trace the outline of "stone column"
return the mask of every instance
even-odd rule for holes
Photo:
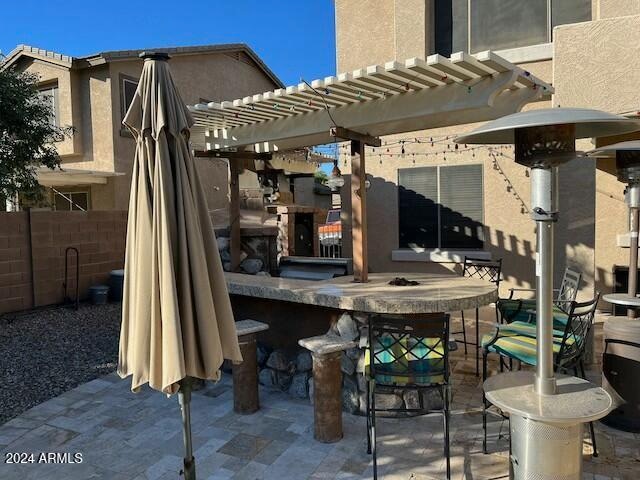
[[[241,414],[251,414],[259,410],[258,381],[257,350],[256,334],[242,335],[238,339],[243,361],[238,363],[234,363],[232,367],[233,377],[233,386],[234,412]]]
[[[342,351],[336,351],[331,353],[321,354],[313,353],[314,411],[314,439],[324,443],[331,443],[339,441],[343,437],[342,422],[342,375],[340,367]]]

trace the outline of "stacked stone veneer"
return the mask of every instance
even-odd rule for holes
[[[277,274],[276,229],[243,229],[241,244],[241,262],[239,266],[241,272],[253,275],[257,274],[270,276]],[[227,231],[217,231],[217,243],[224,270],[231,271],[230,239]]]
[[[341,366],[342,376],[342,403],[344,411],[353,414],[366,414],[366,379],[363,373],[365,364],[365,350],[368,340],[368,334],[366,324],[366,315],[344,313],[330,329],[329,333],[340,336],[348,340],[355,340],[360,346],[342,352]],[[272,350],[259,342],[258,351],[259,381],[265,387],[286,392],[292,397],[313,400],[312,358],[309,351],[299,348],[292,350],[280,349]],[[376,408],[419,408],[418,392],[398,390],[388,393],[377,393],[376,398]],[[424,405],[437,408],[442,404],[438,392],[431,391],[423,394]]]

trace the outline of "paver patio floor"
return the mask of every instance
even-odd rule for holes
[[[130,392],[130,382],[112,374],[84,384],[29,410],[0,427],[0,445],[4,462],[7,452],[35,452],[52,452],[82,453],[83,462],[73,464],[1,464],[0,479],[76,480],[93,479],[179,479],[183,450],[179,407],[176,397],[168,398],[147,388],[137,395]],[[307,401],[295,400],[283,393],[261,389],[261,411],[249,416],[234,415],[230,376],[225,375],[222,381],[194,393],[192,404],[194,444],[199,479],[275,479],[279,480],[324,479],[371,479],[370,456],[366,454],[365,418],[344,414],[344,440],[334,444],[320,444],[313,439],[313,408]],[[490,416],[490,455],[481,452],[480,381],[473,375],[474,365],[471,354],[466,361],[459,350],[453,357],[453,390],[451,436],[453,478],[471,480],[507,478],[507,440],[497,435],[507,430],[507,423]],[[378,423],[380,479],[444,479],[442,417],[435,415],[410,419],[381,419]],[[608,479],[635,480],[640,478],[640,436],[616,431],[596,424],[600,457],[591,459],[589,440],[585,437],[585,479],[595,480]]]

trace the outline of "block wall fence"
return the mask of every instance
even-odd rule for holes
[[[64,280],[65,254],[66,247],[76,247],[79,252],[79,290],[81,299],[86,298],[90,285],[107,284],[110,270],[123,268],[124,260],[127,215],[127,211],[97,211],[75,212],[32,211],[28,212],[0,212],[0,314],[60,303],[64,300],[63,284]],[[75,280],[76,264],[75,255],[70,255],[68,295],[74,297],[76,284]]]

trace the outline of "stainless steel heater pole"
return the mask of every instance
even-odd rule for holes
[[[532,208],[532,218],[536,221],[537,237],[536,282],[537,292],[536,303],[537,323],[537,358],[535,390],[538,394],[551,395],[556,392],[556,383],[553,364],[553,261],[554,227],[557,215],[554,209],[554,199],[557,194],[555,186],[555,176],[551,167],[544,166],[532,169],[531,176]]]
[[[626,200],[629,208],[630,223],[629,236],[630,255],[629,260],[628,287],[628,293],[629,297],[635,297],[637,293],[638,247],[639,216],[640,198],[640,184],[634,182],[629,184],[626,196]],[[630,318],[636,318],[636,308],[629,308],[626,315]]]

